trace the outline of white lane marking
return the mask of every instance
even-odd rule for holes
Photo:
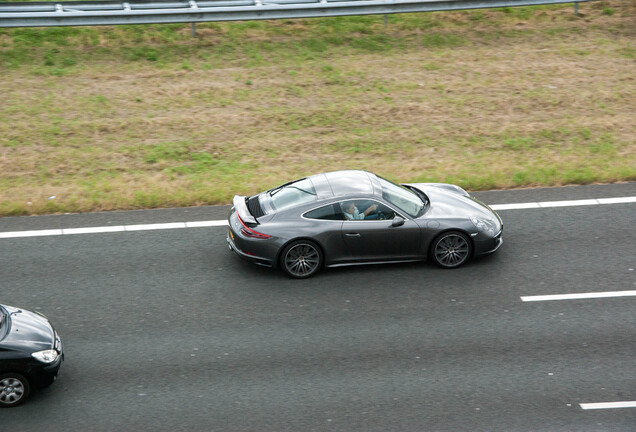
[[[181,222],[179,223],[171,223],[151,224],[147,224],[131,225],[125,226],[126,231],[135,231],[154,230],[173,229],[177,229],[186,228],[186,222]]]
[[[585,299],[615,297],[636,296],[636,290],[629,290],[627,291],[594,292],[570,294],[548,295],[526,296],[521,296],[521,300],[525,302],[542,301],[562,300]]]
[[[76,228],[55,229],[24,231],[4,232],[0,232],[0,239],[5,238],[37,237],[42,236],[74,235],[75,234],[88,234],[138,231],[176,229],[189,228],[206,227],[227,226],[227,221],[223,220],[212,220],[210,221],[182,222],[174,223],[149,224],[145,224],[121,226],[104,226],[98,227]]]
[[[9,238],[26,237],[49,236],[63,235],[63,229],[48,229],[46,230],[21,231],[10,232],[6,232],[0,233],[0,238]]]
[[[11,238],[86,234],[155,230],[227,226],[227,220],[211,220],[207,221],[182,222],[172,223],[150,224],[77,228],[52,229],[23,231],[4,232],[0,232],[0,239],[5,238]],[[613,204],[636,203],[636,196],[630,197],[608,198],[562,201],[531,202],[525,203],[503,204],[490,205],[493,210],[530,209],[537,208],[601,205]]]
[[[202,227],[210,227],[223,226],[227,226],[227,221],[225,220],[214,220],[210,221],[206,221],[190,222],[186,222],[186,226],[189,228]]]
[[[600,205],[601,204],[614,204],[627,203],[631,203],[636,202],[636,197],[620,197],[616,198],[602,198],[598,199]]]
[[[118,232],[125,231],[125,226],[107,226],[105,227],[94,227],[80,228],[62,229],[62,235],[83,234],[99,233],[110,232]]]
[[[617,198],[611,198],[589,199],[580,200],[558,201],[533,202],[525,203],[501,204],[489,205],[494,210],[508,210],[519,209],[542,208],[568,207],[575,206],[606,205],[611,204],[634,203],[636,202],[636,197],[621,197]]]
[[[504,210],[519,209],[523,209],[540,208],[539,203],[534,202],[536,203],[525,203],[505,204],[501,204],[489,205],[490,208],[494,210]]]
[[[618,402],[593,403],[580,403],[581,408],[585,410],[596,409],[605,409],[628,408],[636,408],[636,401],[622,401]]]

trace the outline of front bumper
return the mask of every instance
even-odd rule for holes
[[[486,255],[496,252],[503,244],[502,229],[497,235],[491,238],[484,240],[474,241],[474,245],[475,249],[474,254],[475,256]]]
[[[35,387],[45,387],[51,385],[56,380],[59,373],[59,370],[64,360],[64,352],[61,340],[56,332],[55,350],[59,353],[57,360],[50,364],[43,364],[38,362],[32,366],[28,374],[31,382]]]

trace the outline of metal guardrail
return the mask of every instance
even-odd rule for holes
[[[203,1],[187,0],[150,2],[140,1],[119,2],[111,1],[30,2],[0,3],[0,27],[82,26],[99,25],[141,24],[252,20],[330,17],[352,15],[387,14],[527,6],[550,4],[575,3],[575,9],[579,3],[595,0],[579,0],[575,2],[562,0],[207,0]]]

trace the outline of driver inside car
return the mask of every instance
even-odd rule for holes
[[[368,206],[361,213],[358,209],[353,201],[345,203],[343,211],[346,219],[349,220],[378,219],[378,214],[374,213],[378,207],[375,203]]]

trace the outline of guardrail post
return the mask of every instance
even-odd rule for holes
[[[191,34],[193,38],[196,38],[196,22],[192,22],[191,25]],[[190,0],[189,3],[191,9],[198,9],[198,6],[195,0]]]
[[[578,9],[579,5],[578,2],[574,2],[574,11],[575,15],[579,15]]]

